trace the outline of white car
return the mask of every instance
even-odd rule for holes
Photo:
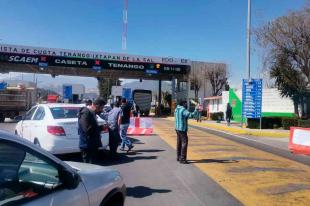
[[[15,130],[15,134],[20,136],[26,139],[40,147],[54,154],[61,154],[79,152],[78,118],[77,117],[78,111],[85,105],[69,104],[58,104],[41,104],[37,105],[30,109],[22,119],[16,126]],[[101,139],[103,147],[102,149],[106,149],[109,143],[109,138],[108,131],[107,130],[103,131],[102,130]],[[99,125],[102,125],[106,122],[97,116]]]
[[[0,205],[12,205],[35,206],[49,205],[62,206],[123,206],[126,194],[126,189],[123,180],[118,171],[109,167],[104,167],[96,165],[74,162],[63,162],[48,152],[19,137],[0,130]]]

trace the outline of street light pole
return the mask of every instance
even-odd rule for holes
[[[251,64],[250,56],[251,54],[250,55],[251,37],[251,0],[248,0],[248,7],[247,24],[247,56],[246,63],[247,77],[249,81],[251,78],[250,64]]]
[[[247,42],[246,59],[246,72],[248,81],[250,82],[251,78],[250,64],[251,64],[250,58],[250,54],[251,38],[251,0],[248,0],[248,4],[247,21]],[[242,118],[241,123],[241,127],[243,127],[244,120],[243,111],[242,109],[242,115],[241,113]],[[244,105],[244,102],[243,103]],[[260,121],[261,123],[261,120]]]

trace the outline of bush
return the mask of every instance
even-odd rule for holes
[[[276,129],[282,127],[282,118],[280,117],[263,117],[262,120],[262,129]],[[246,127],[253,129],[259,129],[260,127],[260,119],[248,119],[248,126]]]
[[[299,124],[298,119],[296,118],[282,118],[282,126],[285,130],[289,130],[291,126],[292,127],[300,125]]]
[[[248,119],[247,124],[248,122],[247,128],[254,129],[259,129],[260,125],[260,120],[258,119]]]
[[[207,111],[202,111],[202,116],[208,117],[207,116]]]
[[[171,113],[171,108],[165,107],[160,109],[162,110],[161,111],[162,115],[167,115],[168,117]]]
[[[310,119],[306,120],[298,120],[298,125],[299,127],[310,128]]]
[[[225,119],[224,118],[224,113],[222,112],[218,112],[216,113],[211,113],[211,119],[216,121],[221,120]]]

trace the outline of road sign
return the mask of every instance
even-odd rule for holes
[[[0,91],[3,90],[5,90],[7,87],[7,83],[5,82],[0,82]]]
[[[63,98],[65,99],[72,100],[73,95],[72,92],[72,85],[67,85],[69,86],[64,85],[63,88]]]
[[[154,69],[150,70],[152,69],[147,69],[146,72],[148,74],[158,74],[158,70],[152,70]]]
[[[122,97],[127,99],[127,101],[131,101],[132,97],[131,88],[123,88],[122,93]]]
[[[248,118],[261,118],[262,104],[262,79],[254,79],[248,80],[244,79],[243,81],[242,92],[242,116]]]

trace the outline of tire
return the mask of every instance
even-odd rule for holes
[[[40,143],[38,139],[35,139],[34,142],[35,145],[41,148],[41,147]]]
[[[106,201],[104,199],[101,203],[100,206],[124,206],[124,202],[123,198],[121,194],[118,193],[114,195]]]
[[[123,206],[123,203],[120,201],[111,201],[107,202],[104,206]]]

